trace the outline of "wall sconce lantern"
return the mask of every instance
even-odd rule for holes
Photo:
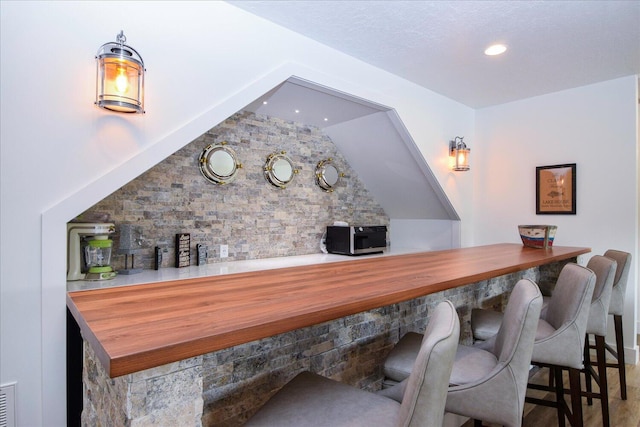
[[[117,36],[117,42],[109,42],[100,47],[96,56],[97,71],[96,84],[96,99],[95,104],[101,108],[124,113],[144,113],[144,77],[145,71],[143,59],[136,50],[125,44],[126,39],[122,30]]]
[[[450,141],[449,147],[450,151],[450,157],[455,157],[455,163],[453,166],[453,171],[468,171],[470,168],[469,164],[470,148],[467,147],[463,140],[464,137],[455,137],[454,141]]]

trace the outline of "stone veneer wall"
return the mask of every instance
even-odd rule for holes
[[[381,387],[383,361],[394,344],[408,331],[424,332],[432,308],[445,298],[453,301],[461,320],[461,343],[471,343],[470,318],[471,309],[477,307],[503,309],[516,282],[523,277],[537,282],[542,277],[550,279],[567,261],[530,269],[376,309],[196,357],[183,361],[112,379],[108,377],[85,342],[84,373],[85,400],[82,425],[139,427],[157,425],[186,426],[240,426],[276,391],[299,372],[307,370],[368,390],[377,390]]]
[[[110,379],[88,342],[84,340],[83,347],[84,354],[83,373],[83,408],[81,426],[108,427],[149,427],[153,426],[196,427],[202,426],[202,411],[203,407],[202,390],[202,356],[191,358],[156,368]]]
[[[196,265],[195,245],[200,243],[209,247],[208,263],[220,261],[218,250],[220,243],[229,245],[229,261],[320,253],[320,239],[326,227],[337,220],[363,225],[389,225],[389,218],[375,201],[333,143],[320,129],[306,125],[241,111],[205,133],[151,169],[92,207],[77,218],[88,221],[109,221],[115,223],[114,248],[118,247],[118,224],[133,224],[142,235],[141,252],[135,257],[136,267],[154,268],[154,246],[165,247],[162,267],[174,267],[175,233],[191,233],[191,264]],[[200,174],[198,158],[207,144],[227,141],[229,147],[235,150],[243,166],[235,180],[227,185],[212,184]],[[278,189],[267,182],[263,175],[263,167],[268,155],[284,150],[300,172],[286,189]],[[346,174],[333,193],[325,193],[314,183],[317,162],[332,157],[338,169]],[[112,266],[117,269],[124,268],[124,257],[113,250]]]

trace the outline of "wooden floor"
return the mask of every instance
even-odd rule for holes
[[[640,427],[640,364],[638,365],[626,365],[627,385],[627,401],[620,400],[619,376],[616,369],[611,368],[607,369],[607,374],[609,397],[610,427]],[[556,409],[554,408],[525,404],[523,427],[553,427],[558,425]],[[583,398],[584,427],[602,427],[600,400],[594,399],[592,406],[588,406]],[[542,369],[531,378],[534,383],[548,384],[548,369]],[[528,395],[545,398],[545,392],[528,391]],[[473,422],[469,421],[462,427],[473,427]],[[594,392],[598,388],[594,382]],[[581,380],[584,384],[584,376]],[[637,340],[640,342],[640,335]]]

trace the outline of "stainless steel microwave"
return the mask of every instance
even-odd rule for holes
[[[387,243],[387,226],[328,226],[326,236],[326,248],[329,253],[349,255],[358,255],[376,253],[381,253],[386,249]]]

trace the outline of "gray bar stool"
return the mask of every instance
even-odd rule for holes
[[[614,364],[607,364],[605,351],[609,349],[617,358],[617,354],[605,341],[607,330],[607,319],[612,307],[616,310],[620,310],[622,306],[626,279],[624,272],[626,263],[630,263],[630,254],[623,252],[610,250],[603,256],[596,255],[591,258],[586,266],[596,274],[596,281],[589,311],[584,352],[584,368],[586,391],[580,393],[586,397],[590,405],[593,397],[601,399],[601,410],[603,421],[603,426],[609,426],[608,389],[606,370],[607,365],[619,368],[620,359]],[[473,309],[472,314],[472,328],[475,338],[481,340],[487,339],[497,331],[497,326],[501,321],[501,314],[490,310]],[[624,366],[624,346],[620,344],[622,355],[622,370],[620,374],[621,395],[626,397],[626,386]],[[590,359],[589,348],[596,349],[596,359],[595,364],[598,368],[598,373],[593,368],[594,363]],[[591,382],[594,378],[600,391],[593,394]],[[543,316],[550,301],[550,297],[544,297]],[[589,346],[588,334],[594,335],[595,345]],[[553,377],[550,377],[550,388],[553,384]],[[621,336],[621,320],[618,329]],[[617,294],[614,303],[613,293]],[[626,271],[627,276],[629,267],[627,264]],[[621,264],[617,264],[618,259]]]
[[[445,410],[448,412],[470,417],[476,419],[476,425],[481,424],[480,420],[512,427],[521,426],[528,377],[534,340],[542,303],[542,296],[537,285],[528,279],[524,279],[517,282],[511,294],[505,310],[504,319],[498,333],[482,344],[482,347],[459,345],[452,372]],[[384,373],[393,376],[387,381],[400,380],[409,373],[417,351],[416,343],[419,334],[409,333],[403,337],[391,352],[384,364]]]
[[[608,313],[613,316],[616,342],[616,351],[610,345],[605,343],[605,348],[610,354],[616,358],[616,363],[607,363],[606,366],[618,369],[620,385],[620,393],[622,401],[627,399],[626,384],[626,373],[624,352],[622,316],[624,312],[624,302],[631,261],[631,254],[626,252],[609,249],[603,255],[616,261],[617,265]]]
[[[427,327],[414,368],[406,381],[387,392],[388,396],[367,392],[309,372],[300,373],[275,394],[245,425],[250,426],[294,427],[380,426],[441,427],[444,416],[444,409],[449,379],[459,338],[460,326],[458,316],[451,301],[444,301],[435,308]],[[400,403],[391,397],[399,397]]]
[[[551,298],[539,321],[532,357],[532,364],[550,368],[555,382],[555,401],[526,397],[525,402],[557,408],[559,426],[565,426],[565,415],[573,426],[583,426],[581,398],[580,373],[584,367],[583,358],[588,316],[596,280],[595,272],[575,264],[566,264],[561,271]],[[569,391],[571,398],[571,410],[564,399],[564,392],[562,376],[562,369],[569,371]],[[548,390],[547,386],[528,384],[528,388]]]
[[[596,279],[587,325],[584,352],[584,368],[586,392],[582,393],[590,404],[593,397],[600,399],[603,423],[603,427],[609,427],[608,389],[606,367],[605,340],[609,307],[617,264],[613,259],[596,255],[589,260],[587,267],[595,273]],[[593,367],[590,358],[588,337],[591,333],[595,337],[596,362],[598,369],[597,375]],[[591,383],[593,377],[600,388],[598,393],[593,393]]]
[[[583,358],[587,325],[596,279],[595,273],[590,269],[574,264],[566,264],[561,271],[552,295],[543,307],[538,324],[532,357],[532,364],[550,368],[551,383],[555,381],[555,385],[550,391],[550,386],[534,384],[528,384],[528,388],[555,392],[555,402],[527,397],[525,402],[557,408],[559,426],[565,426],[565,415],[573,426],[582,426],[582,416],[580,374],[584,367]],[[491,329],[502,324],[502,314],[487,310],[472,310],[472,324],[486,337],[491,337]],[[568,370],[570,382],[571,410],[564,399],[564,391],[562,377],[562,369]],[[483,345],[481,340],[476,345]]]

